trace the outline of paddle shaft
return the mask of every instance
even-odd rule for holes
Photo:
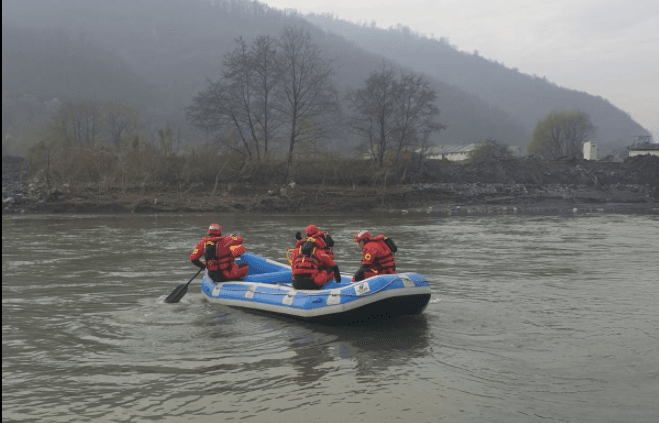
[[[180,300],[187,292],[189,284],[199,275],[204,268],[200,268],[200,270],[192,277],[188,283],[184,285],[180,285],[173,291],[167,296],[164,302],[167,303],[178,303]]]
[[[200,268],[198,272],[194,275],[186,285],[186,288],[199,274],[200,273],[204,270],[203,266],[202,268]]]

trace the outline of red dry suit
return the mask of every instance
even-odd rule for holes
[[[314,236],[310,236],[305,240],[303,239],[302,241],[310,240],[314,243],[314,247],[318,250],[321,250],[328,255],[330,259],[334,260],[333,249],[329,246],[325,237],[328,233],[325,231],[316,233]]]
[[[240,279],[247,275],[248,267],[246,264],[239,266],[236,265],[234,259],[244,253],[245,249],[242,244],[243,238],[239,236],[216,236],[212,237],[204,237],[197,245],[190,256],[190,260],[196,265],[208,269],[209,275],[213,280],[217,282]],[[203,255],[205,258],[205,264],[199,260]]]
[[[331,257],[325,251],[321,246],[325,246],[324,242],[317,238],[303,239],[298,241],[290,257],[291,263],[293,282],[293,286],[297,289],[320,289],[328,282],[332,280],[334,276],[334,269],[338,275],[338,267]],[[302,251],[303,245],[306,241],[311,241],[312,245],[309,255],[305,255]]]
[[[320,231],[314,224],[307,226],[306,231],[307,239],[312,241],[317,248],[322,250],[329,255],[332,260],[334,259],[333,251],[332,246],[333,248],[334,243],[333,239],[329,236],[327,231]]]
[[[386,237],[379,235],[366,241],[362,248],[363,256],[362,265],[356,274],[352,281],[359,281],[374,276],[385,274],[396,274],[396,266],[393,254],[390,248],[385,242]]]

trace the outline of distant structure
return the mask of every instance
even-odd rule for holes
[[[638,137],[639,139],[633,144],[626,149],[629,151],[629,157],[633,157],[643,155],[652,155],[659,156],[659,143],[650,143],[650,136],[647,137]]]
[[[435,145],[428,148],[425,152],[425,158],[433,160],[464,161],[470,159],[474,151],[475,151],[482,145],[479,143],[474,143],[462,146],[444,145]],[[372,153],[368,152],[361,157],[365,160],[372,160],[373,158]],[[508,147],[508,149],[513,155],[515,152],[517,147]],[[422,148],[418,148],[412,151],[418,154],[422,153]],[[387,150],[387,153],[394,152],[391,150]]]
[[[585,160],[597,160],[597,148],[594,142],[590,141],[588,141],[583,143],[583,156]]]
[[[456,161],[461,161],[469,159],[471,154],[478,148],[478,144],[471,144],[464,146],[459,146],[439,145],[429,148],[426,157],[429,159]]]

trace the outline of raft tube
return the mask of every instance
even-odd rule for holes
[[[342,274],[342,282],[330,281],[320,290],[298,290],[292,287],[292,275],[290,266],[255,255],[246,253],[236,260],[237,264],[242,262],[249,264],[249,272],[243,281],[213,282],[206,273],[201,285],[202,294],[209,302],[282,315],[309,321],[320,321],[330,323],[367,322],[405,315],[421,314],[428,304],[431,296],[431,289],[424,277],[416,273],[403,273],[375,276],[359,282],[350,283],[352,276]]]

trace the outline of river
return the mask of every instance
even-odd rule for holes
[[[2,217],[2,416],[4,421],[65,422],[220,422],[225,421],[294,422],[655,422],[659,421],[659,221],[658,217],[607,214],[572,217],[504,216],[486,217],[384,216],[202,215],[66,215]],[[431,303],[422,315],[351,327],[317,325],[207,303],[199,292],[199,277],[179,304],[163,304],[164,296],[196,274],[187,257],[211,221],[220,222],[226,232],[244,235],[247,250],[283,262],[296,232],[312,222],[333,235],[337,260],[343,272],[355,272],[361,253],[351,237],[361,228],[393,237],[398,246],[398,270],[422,273],[432,285]]]

